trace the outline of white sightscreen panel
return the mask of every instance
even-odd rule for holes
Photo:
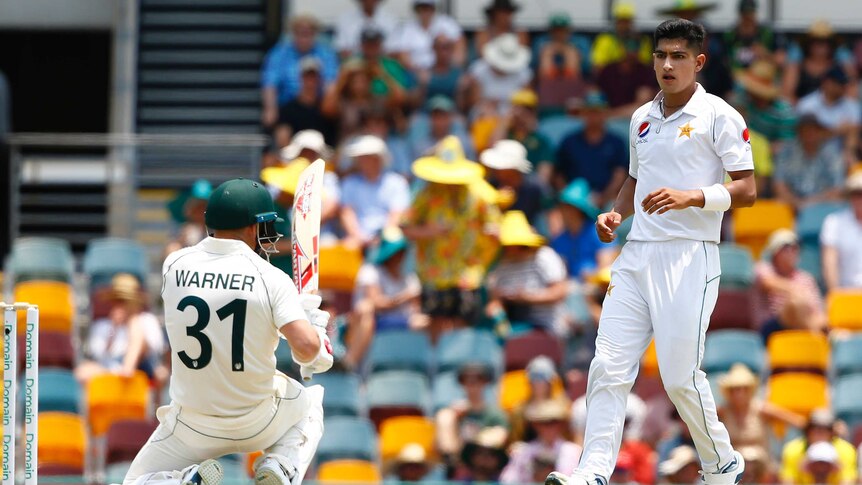
[[[523,28],[534,29],[542,29],[546,27],[549,16],[553,13],[560,12],[568,12],[576,26],[595,28],[603,25],[606,14],[606,5],[604,0],[514,0],[520,7],[515,18],[516,24]],[[452,14],[461,25],[468,29],[475,29],[485,24],[484,8],[492,2],[488,0],[452,0]]]
[[[804,0],[777,0],[776,25],[781,28],[804,30],[816,19],[824,19],[829,21],[836,29],[857,31],[862,30],[862,3],[858,0],[820,0],[816,1]]]
[[[659,23],[671,17],[658,15],[657,10],[669,7],[674,4],[675,0],[637,0],[632,3],[637,7],[636,24],[638,29],[645,31],[652,31]],[[698,3],[712,3],[716,7],[706,13],[703,18],[708,28],[725,30],[736,22],[738,16],[737,9],[739,0],[716,0],[712,2],[702,1]],[[768,17],[769,0],[758,0],[758,17],[765,21]]]
[[[333,27],[336,20],[343,12],[356,8],[358,4],[355,0],[289,0],[288,12],[291,16],[300,13],[307,14],[311,14],[318,18],[326,27]],[[412,0],[383,0],[380,5],[397,18],[402,19],[409,18],[412,14]]]

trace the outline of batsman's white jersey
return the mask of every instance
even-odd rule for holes
[[[649,215],[639,205],[648,194],[663,187],[691,190],[723,182],[725,171],[753,170],[753,165],[747,130],[741,116],[723,100],[707,93],[700,85],[685,107],[665,119],[660,108],[661,93],[634,113],[630,128],[631,153],[629,174],[637,180],[632,229],[620,255],[613,265],[610,285],[603,306],[596,344],[596,355],[591,365],[587,396],[588,405],[585,446],[579,469],[609,478],[614,468],[622,436],[627,396],[638,374],[639,362],[651,339],[655,338],[659,368],[665,389],[690,429],[705,472],[714,473],[733,459],[733,451],[726,429],[718,420],[712,394],[704,373],[699,368],[703,353],[705,332],[717,297],[720,272],[718,245],[722,213],[694,208]]]
[[[131,465],[124,484],[178,484],[184,468],[207,459],[233,453],[261,450],[299,472],[300,481],[312,458],[322,434],[322,386],[307,388],[277,371],[274,353],[280,337],[279,328],[294,321],[308,319],[299,301],[297,290],[289,277],[256,254],[242,241],[208,237],[196,245],[173,252],[164,262],[162,296],[172,356],[172,373],[170,385],[171,404],[158,409],[160,425]]]

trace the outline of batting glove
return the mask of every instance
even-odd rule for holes
[[[307,320],[314,326],[325,330],[331,317],[330,313],[325,311],[319,310],[322,300],[321,296],[310,294],[300,294],[299,297],[300,303],[307,316]]]

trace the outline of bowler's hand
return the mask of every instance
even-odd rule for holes
[[[620,225],[622,221],[621,215],[617,212],[612,210],[612,211],[600,214],[598,217],[595,225],[598,236],[601,242],[609,243],[615,240],[617,236],[614,232]]]
[[[670,210],[679,210],[691,207],[703,207],[704,203],[704,198],[702,190],[679,190],[667,188],[662,188],[649,194],[642,202],[642,208],[648,214],[662,214]]]

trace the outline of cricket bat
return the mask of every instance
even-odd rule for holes
[[[299,177],[293,203],[291,225],[292,261],[293,276],[295,284],[299,293],[316,293],[319,286],[319,242],[323,181],[325,163],[322,159],[318,159],[302,171]],[[302,378],[307,381],[311,379],[311,373],[306,373],[305,368],[301,369]]]

